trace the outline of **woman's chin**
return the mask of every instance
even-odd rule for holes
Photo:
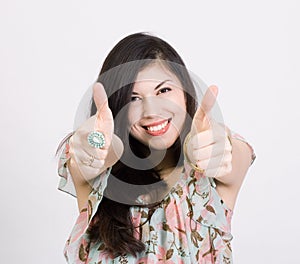
[[[151,149],[159,151],[166,150],[171,147],[174,143],[176,141],[168,142],[163,141],[165,140],[159,139],[154,139],[149,142],[148,143],[148,147]]]

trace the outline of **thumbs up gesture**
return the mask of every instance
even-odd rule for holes
[[[193,168],[202,173],[208,177],[212,177],[219,178],[230,173],[232,169],[232,147],[230,139],[225,127],[225,126],[218,123],[210,118],[210,112],[216,102],[216,98],[218,93],[218,88],[215,86],[210,86],[205,93],[200,106],[197,110],[193,118],[191,130],[185,142],[185,151],[186,158]]]
[[[123,151],[123,144],[117,136],[113,135],[114,127],[114,122],[112,114],[108,104],[107,96],[103,86],[101,83],[95,83],[93,87],[93,98],[97,108],[97,113],[88,119],[78,128],[70,139],[70,148],[69,152],[72,159],[76,161],[81,175],[85,180],[89,180],[97,176],[107,168],[115,163],[121,155]],[[91,132],[101,132],[102,136],[100,139],[101,143],[101,148],[93,146],[89,143],[88,138]]]

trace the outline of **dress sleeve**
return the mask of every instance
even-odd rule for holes
[[[69,150],[70,146],[69,145],[69,141],[73,133],[70,133],[63,139],[58,148],[61,152],[60,155],[58,162],[58,174],[60,177],[58,188],[58,189],[62,191],[70,194],[76,198],[76,194],[74,184],[71,175],[67,166],[67,162],[70,158]]]
[[[61,153],[58,162],[58,174],[60,177],[58,188],[59,190],[67,193],[75,197],[77,197],[75,187],[73,182],[72,177],[68,168],[67,163],[70,158],[69,148],[70,148],[69,142],[71,137],[73,134],[73,132],[67,135],[62,141],[62,142],[58,148],[61,149]],[[92,187],[93,191],[97,190],[99,189],[99,185],[102,184],[102,187],[106,187],[106,183],[107,177],[104,177],[110,169],[111,168],[109,168],[95,178],[92,183]]]
[[[66,258],[68,263],[83,263],[83,259],[85,259],[85,255],[88,251],[89,244],[88,243],[88,238],[87,231],[93,217],[95,215],[99,205],[101,203],[105,190],[107,186],[107,181],[109,176],[111,172],[111,167],[110,167],[96,177],[95,178],[92,183],[92,189],[89,194],[88,199],[86,203],[83,207],[78,216],[71,232],[66,242],[64,250],[64,254]],[[70,133],[62,142],[59,147],[61,150],[61,152],[58,163],[58,174],[60,178],[58,189],[62,191],[70,194],[76,198],[76,193],[74,184],[72,180],[72,177],[68,169],[67,162],[70,158],[69,147],[69,141],[73,133]]]

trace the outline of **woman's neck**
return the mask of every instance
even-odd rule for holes
[[[158,172],[160,175],[161,179],[165,180],[165,182],[167,178],[174,178],[169,176],[179,173],[177,172],[182,170],[182,165],[178,165],[178,161],[173,150],[167,150],[164,155],[163,159],[158,164],[155,168]],[[151,154],[154,154],[153,157],[156,157],[161,155],[160,151],[159,151],[153,150],[155,151]]]

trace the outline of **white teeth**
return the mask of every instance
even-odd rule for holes
[[[155,131],[155,132],[160,130],[164,128],[168,123],[168,121],[165,121],[165,122],[157,126],[150,126],[146,128],[152,132]]]

